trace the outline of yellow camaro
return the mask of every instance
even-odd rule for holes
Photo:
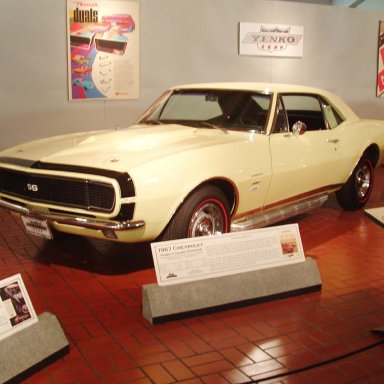
[[[337,200],[344,209],[357,209],[363,207],[369,198],[373,183],[374,168],[382,164],[384,145],[384,123],[376,120],[362,120],[339,98],[332,93],[315,88],[288,85],[249,83],[215,83],[174,87],[163,94],[136,124],[126,129],[69,134],[30,142],[0,152],[0,206],[21,216],[28,232],[50,238],[51,230],[124,242],[141,242],[218,234],[266,226],[324,204],[329,193],[336,192]]]

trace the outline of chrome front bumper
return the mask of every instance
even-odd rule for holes
[[[137,229],[143,227],[146,223],[143,221],[109,221],[107,222],[91,218],[83,217],[76,217],[60,213],[42,212],[34,210],[31,210],[23,206],[8,202],[0,199],[0,207],[4,208],[12,212],[42,220],[80,227],[90,229],[105,231],[121,231]]]

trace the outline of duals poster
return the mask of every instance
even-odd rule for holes
[[[70,100],[117,99],[133,99],[139,97],[139,2],[134,0],[130,1],[93,1],[67,0],[68,59],[68,87]]]

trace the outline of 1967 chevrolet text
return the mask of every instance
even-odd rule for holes
[[[69,134],[22,144],[0,152],[0,206],[21,216],[28,232],[50,237],[51,230],[124,242],[142,242],[217,234],[266,226],[322,205],[330,193],[336,192],[337,200],[344,209],[358,209],[365,205],[372,190],[375,168],[382,164],[384,147],[384,123],[376,120],[362,120],[338,97],[329,92],[309,87],[286,85],[250,83],[215,83],[174,87],[163,94],[136,124],[126,129]]]

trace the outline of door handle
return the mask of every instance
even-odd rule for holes
[[[327,139],[328,144],[329,143],[332,143],[337,144],[339,141],[339,139]]]

